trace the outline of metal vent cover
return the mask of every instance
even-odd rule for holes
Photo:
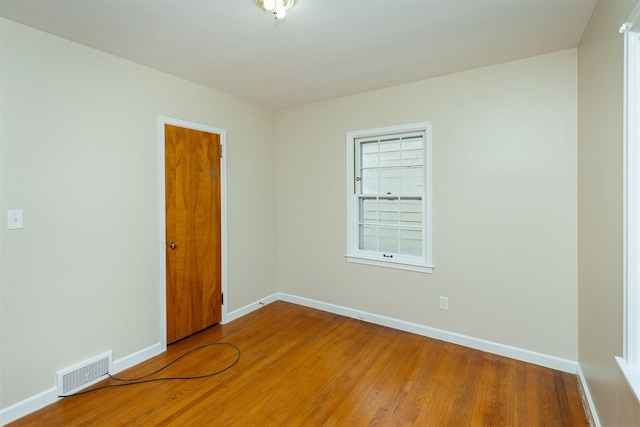
[[[112,371],[112,353],[110,351],[86,360],[75,365],[57,372],[57,392],[58,396],[63,396],[68,395],[78,390],[94,383],[100,380]]]

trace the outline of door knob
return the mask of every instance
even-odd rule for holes
[[[171,241],[169,246],[170,246],[171,249],[175,250],[177,247],[178,246],[176,242],[175,241]]]

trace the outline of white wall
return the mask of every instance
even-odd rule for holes
[[[278,256],[278,288],[283,292],[378,314],[572,360],[577,360],[577,191],[576,172],[577,84],[577,53],[574,49],[357,95],[281,110],[277,116]],[[347,263],[344,258],[346,250],[346,131],[431,120],[433,127],[434,274],[425,274]],[[449,296],[449,311],[438,309],[439,295]]]
[[[6,20],[1,20],[0,185],[0,211],[3,225],[0,229],[0,409],[54,386],[55,371],[107,350],[113,350],[115,360],[159,342],[157,207],[157,115],[163,115],[227,129],[228,231],[228,304],[229,312],[276,291],[275,114],[270,110],[242,100],[34,30]],[[25,229],[7,231],[4,222],[6,209],[24,209]]]
[[[599,1],[579,45],[579,136],[578,140],[579,232],[579,361],[595,405],[598,416],[603,426],[640,426],[640,406],[628,387],[614,358],[623,355],[623,245],[622,241],[623,219],[623,53],[624,38],[617,31],[630,15],[638,0],[628,1]]]

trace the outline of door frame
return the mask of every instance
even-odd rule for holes
[[[159,264],[158,277],[159,328],[161,351],[166,351],[167,345],[167,330],[166,323],[167,319],[166,304],[166,218],[165,181],[165,124],[217,134],[220,136],[221,149],[220,170],[220,177],[221,241],[221,292],[227,297],[227,216],[226,183],[226,130],[208,125],[191,122],[164,116],[158,116],[157,124],[158,128],[157,154],[158,158],[158,249]],[[227,323],[227,303],[223,300],[221,315],[221,324]]]

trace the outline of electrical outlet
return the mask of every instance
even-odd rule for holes
[[[448,310],[448,297],[444,296],[440,296],[440,303],[439,305],[440,309],[444,310]]]
[[[11,230],[14,229],[23,229],[24,227],[23,210],[7,210],[7,229]]]

